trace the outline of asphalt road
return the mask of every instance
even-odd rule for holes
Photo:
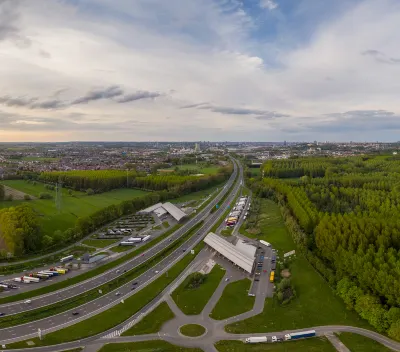
[[[222,196],[221,194],[213,201],[201,212],[192,219],[183,227],[176,232],[167,239],[154,246],[142,255],[118,267],[122,272],[124,268],[128,270],[146,261],[170,244],[170,240],[175,240],[182,236],[186,231],[202,220],[206,222],[197,233],[171,254],[149,270],[134,280],[138,285],[138,289],[131,291],[132,284],[128,283],[114,291],[104,295],[75,309],[43,319],[28,323],[0,330],[1,343],[15,341],[30,337],[37,332],[38,328],[49,331],[54,331],[66,326],[88,318],[101,312],[120,302],[122,298],[125,298],[133,294],[161,275],[162,271],[171,266],[184,255],[183,249],[188,249],[198,243],[223,213],[226,210],[222,207],[210,215],[210,211]],[[85,291],[98,286],[120,275],[116,273],[116,267],[112,271],[85,282],[48,295],[33,299],[31,305],[27,305],[22,303],[10,304],[6,306],[1,306],[1,311],[14,309],[14,313],[31,309],[43,306],[60,301],[65,298],[80,294]],[[223,194],[227,191],[234,180],[238,169],[235,165],[235,170],[223,192]],[[230,202],[238,190],[239,186],[239,181],[236,185],[228,198]],[[80,316],[72,316],[72,311],[78,311]],[[116,291],[119,291],[120,295],[116,296]],[[159,271],[158,275],[154,272]]]

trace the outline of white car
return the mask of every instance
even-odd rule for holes
[[[121,295],[120,294],[120,292],[118,291],[114,294],[117,296]]]
[[[32,301],[29,299],[28,299],[23,302],[26,304],[30,304]]]
[[[156,274],[158,274],[160,272],[156,270],[155,273]]]
[[[273,344],[275,342],[277,342],[277,336],[272,336],[272,340]]]
[[[226,277],[225,282],[228,282],[229,280],[229,278],[227,278]]]

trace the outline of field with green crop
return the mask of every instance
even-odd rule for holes
[[[165,169],[160,169],[159,172],[162,172],[163,170],[172,171],[170,170],[175,170],[176,166],[179,170],[194,170],[200,174],[216,174],[221,167],[220,165],[216,165],[204,166],[200,164],[182,164],[184,165],[179,165],[175,166]]]
[[[377,342],[371,339],[361,335],[345,332],[341,333],[337,335],[341,341],[345,344],[345,346],[349,348],[351,352],[391,352],[392,350]]]
[[[57,230],[64,230],[73,226],[77,218],[89,215],[100,209],[113,204],[117,204],[125,200],[133,199],[146,193],[145,191],[134,189],[120,189],[89,196],[81,192],[73,191],[73,196],[69,195],[67,189],[62,190],[61,209],[58,213],[55,202],[55,191],[49,190],[45,188],[43,183],[38,182],[35,184],[27,182],[23,180],[8,180],[1,182],[10,187],[38,198],[40,193],[50,193],[54,199],[36,199],[28,201],[0,201],[0,208],[12,206],[20,204],[24,202],[30,204],[38,214],[44,234],[52,234]]]
[[[107,344],[101,348],[98,352],[128,352],[132,351],[139,352],[202,352],[202,350],[198,348],[189,348],[177,346],[171,344],[165,341],[153,340],[155,341],[149,341],[129,343],[111,344]]]

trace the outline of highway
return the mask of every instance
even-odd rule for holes
[[[32,322],[0,330],[1,343],[15,341],[31,337],[37,333],[38,328],[49,331],[57,330],[58,329],[85,319],[107,309],[116,304],[120,304],[121,299],[130,296],[141,289],[161,275],[164,270],[172,265],[187,253],[182,250],[188,250],[200,241],[207,232],[225,211],[225,207],[222,206],[211,215],[210,211],[222,196],[227,192],[234,181],[237,173],[237,166],[235,165],[234,171],[226,186],[223,190],[209,205],[186,224],[168,238],[151,248],[143,254],[104,274],[87,281],[47,295],[32,299],[32,305],[27,305],[20,302],[4,306],[0,306],[0,311],[8,310],[14,313],[40,307],[63,300],[82,293],[98,286],[121,275],[122,274],[116,274],[116,270],[129,270],[139,265],[154,256],[172,242],[180,237],[196,224],[204,219],[205,222],[202,227],[187,241],[172,253],[146,272],[138,277],[133,281],[137,282],[137,290],[131,291],[132,283],[129,283],[115,290],[77,308],[46,318]],[[230,195],[224,203],[231,202],[239,188],[241,176]],[[71,314],[76,311],[80,313],[76,317]],[[116,291],[119,291],[120,295],[115,295]],[[158,274],[154,273],[159,270]]]

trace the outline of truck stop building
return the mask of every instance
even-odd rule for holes
[[[213,233],[211,232],[204,238],[204,242],[211,248],[219,253],[224,257],[248,273],[252,273],[254,267],[255,259],[255,255],[257,248],[241,240],[238,241],[236,246]]]
[[[173,204],[169,202],[165,202],[167,203],[158,203],[154,205],[143,210],[139,211],[139,214],[149,214],[153,212],[160,218],[164,215],[168,213],[169,214],[178,222],[180,221],[188,215],[185,213],[179,208]]]

